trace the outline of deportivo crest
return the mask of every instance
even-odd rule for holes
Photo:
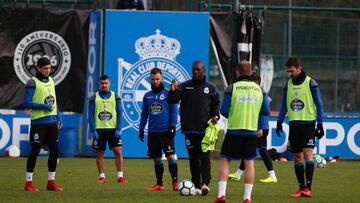
[[[34,140],[38,140],[39,138],[39,137],[38,133],[35,133],[34,136]]]
[[[207,94],[209,93],[209,88],[207,87],[204,88],[204,93]]]
[[[29,34],[24,37],[17,45],[14,54],[13,65],[14,63],[14,69],[16,74],[22,83],[26,84],[26,83],[31,77],[35,75],[36,71],[36,62],[39,58],[44,57],[48,58],[50,60],[52,69],[50,74],[54,81],[55,85],[59,84],[65,78],[68,73],[70,69],[71,63],[71,55],[70,50],[65,40],[59,35],[53,32],[49,31],[37,31]]]
[[[155,115],[160,114],[162,113],[164,108],[163,107],[160,103],[156,103],[156,102],[152,104],[151,103],[150,109],[150,113],[154,114]]]
[[[128,122],[129,126],[127,128],[133,128],[137,130],[139,124],[143,97],[145,93],[151,90],[151,84],[149,78],[150,71],[154,68],[158,68],[162,70],[162,74],[164,79],[163,82],[166,87],[170,87],[172,79],[175,79],[178,84],[191,78],[184,67],[176,61],[176,56],[180,54],[181,46],[180,42],[176,39],[160,34],[161,32],[158,28],[154,35],[138,38],[135,43],[135,51],[139,56],[139,60],[133,64],[128,63],[122,58],[118,58],[118,75],[119,81],[118,88],[118,92],[121,97],[124,111],[124,119]],[[179,128],[179,123],[177,127]]]

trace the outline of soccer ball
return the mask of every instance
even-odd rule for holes
[[[318,163],[320,163],[322,158],[320,155],[316,154],[313,155],[313,160],[315,164]]]
[[[195,193],[195,187],[193,183],[194,182],[192,182],[188,180],[184,180],[179,183],[179,191],[182,196],[187,196],[194,195]]]
[[[326,163],[327,163],[325,159],[321,157],[314,160],[314,162],[316,167],[318,168],[322,168],[326,167]]]

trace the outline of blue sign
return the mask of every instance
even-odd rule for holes
[[[183,82],[191,78],[191,67],[194,60],[202,60],[208,68],[209,52],[209,13],[171,12],[155,12],[121,11],[110,10],[106,12],[105,35],[105,74],[110,76],[111,82],[111,89],[119,94],[122,100],[123,113],[122,136],[124,145],[123,152],[125,157],[142,157],[146,156],[146,146],[138,140],[138,130],[140,119],[143,95],[152,88],[149,78],[150,71],[154,68],[160,68],[163,73],[165,87],[169,88],[172,80],[175,79],[179,83]],[[177,154],[178,157],[187,157],[184,138],[179,132],[175,139]],[[177,128],[180,132],[180,123]]]
[[[20,150],[20,156],[27,156],[31,149],[29,141],[30,127],[31,121],[29,115],[24,113],[24,111],[6,110],[0,110],[0,155],[4,156],[9,146],[13,145],[17,146]],[[59,131],[59,155],[62,157],[75,157],[78,153],[78,143],[79,127],[80,123],[81,115],[76,113],[64,113],[60,116],[62,116],[63,123],[63,127]]]
[[[339,156],[342,158],[360,158],[360,119],[342,118],[325,118],[323,125],[325,133],[323,138],[315,142],[315,146],[314,153],[323,156]],[[275,148],[278,152],[282,152],[286,151],[287,147],[287,142],[288,138],[289,128],[288,124],[283,123],[284,132],[280,138],[277,136],[275,131],[276,127],[276,121],[277,117],[271,117],[269,125],[270,129],[269,135],[267,139],[268,143],[268,148]]]
[[[98,82],[99,84],[100,70],[102,57],[101,59],[102,49],[101,50],[102,45],[102,10],[96,10],[91,12],[90,16],[89,33],[87,70],[86,82],[87,82],[85,94],[84,108],[83,115],[83,128],[82,133],[83,131],[82,142],[82,153],[85,155],[95,155],[95,151],[92,147],[92,135],[89,130],[88,116],[89,114],[88,110],[89,100],[95,93],[99,87]]]
[[[30,120],[29,115],[27,115],[23,112],[13,110],[13,111],[4,112],[0,112],[0,155],[5,155],[6,151],[9,146],[13,145],[17,146],[20,150],[22,156],[27,155],[30,151],[30,146],[28,140],[29,140],[30,126]]]

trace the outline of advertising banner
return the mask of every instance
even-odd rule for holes
[[[24,113],[24,111],[6,110],[0,110],[0,156],[6,155],[6,151],[12,144],[20,149],[20,156],[27,156],[31,149],[30,142],[29,144],[30,124],[31,120],[29,115]],[[59,132],[59,157],[73,157],[78,155],[78,146],[79,130],[81,123],[81,115],[76,113],[66,112],[62,114],[63,125]]]
[[[99,80],[102,61],[102,28],[103,30],[102,21],[102,10],[95,10],[90,13],[89,33],[88,42],[87,72],[86,77],[85,95],[84,100],[83,122],[82,133],[83,133],[82,140],[82,154],[88,156],[95,156],[95,151],[92,147],[92,135],[89,129],[88,114],[89,116],[88,108],[89,100],[95,93],[99,87]]]
[[[325,134],[323,138],[319,140],[316,139],[315,144],[314,154],[320,154],[321,156],[330,157],[338,156],[342,158],[360,158],[360,119],[358,118],[350,119],[352,118],[325,118],[323,123]],[[287,151],[287,143],[289,131],[289,127],[287,123],[284,122],[283,125],[284,132],[281,137],[278,137],[275,131],[276,127],[276,117],[271,117],[269,125],[270,129],[269,134],[267,138],[268,144],[268,149],[274,148],[281,153]]]
[[[111,77],[111,89],[119,94],[122,100],[123,115],[122,136],[124,145],[123,150],[124,157],[141,157],[146,156],[147,148],[146,143],[139,142],[138,133],[143,95],[152,88],[149,78],[150,70],[156,67],[161,69],[163,73],[165,87],[169,88],[172,80],[175,79],[179,83],[183,82],[191,78],[192,62],[196,60],[202,60],[208,68],[209,54],[209,13],[173,12],[120,11],[107,10],[105,16],[105,65],[104,73]],[[175,140],[176,149],[178,157],[187,157],[184,137],[180,132],[180,124],[178,121],[177,132]]]
[[[83,98],[85,77],[87,32],[88,28],[87,23],[89,11],[81,10],[53,10],[45,8],[7,8],[1,7],[0,13],[0,109],[23,109],[22,105],[24,94],[24,87],[26,83],[36,72],[36,61],[41,57],[46,57],[50,59],[52,68],[50,74],[53,78],[56,86],[57,102],[61,111],[82,112],[83,100],[78,98]]]

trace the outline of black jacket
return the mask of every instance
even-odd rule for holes
[[[191,79],[183,83],[179,84],[177,90],[174,91],[170,90],[168,95],[168,99],[169,103],[178,103],[181,99],[180,105],[180,109],[181,129],[183,133],[187,133],[204,134],[209,119],[215,116],[219,116],[219,109],[220,101],[218,92],[215,86],[211,83],[205,80],[201,82],[196,81]]]

